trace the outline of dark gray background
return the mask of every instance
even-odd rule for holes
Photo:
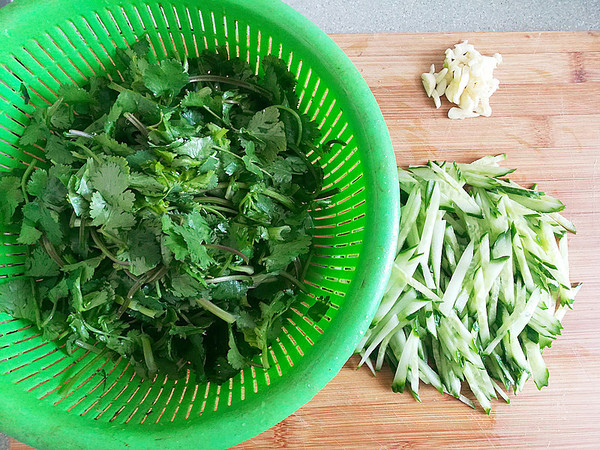
[[[413,32],[526,31],[553,30],[593,30],[600,29],[600,0],[475,0],[469,1],[451,0],[283,0],[288,4],[310,19],[326,32]],[[12,0],[0,0],[0,7],[10,2]]]
[[[285,0],[283,1],[310,19],[326,32],[465,32],[488,31],[595,30],[600,29],[600,0],[534,0],[530,1],[506,0],[475,0],[469,1],[435,0]],[[0,433],[0,450],[8,450],[8,441],[6,436]],[[12,0],[0,0],[1,8]]]

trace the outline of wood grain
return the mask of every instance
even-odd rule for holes
[[[398,163],[403,166],[432,159],[456,160],[466,162],[487,154],[508,153],[507,165],[518,169],[512,178],[524,184],[538,182],[541,189],[562,199],[567,205],[565,215],[575,222],[579,233],[569,241],[572,280],[584,282],[573,311],[565,317],[563,334],[544,355],[550,371],[550,385],[539,392],[531,382],[518,397],[511,397],[511,405],[496,401],[490,417],[479,410],[472,410],[455,400],[423,385],[420,404],[409,393],[395,394],[390,389],[392,374],[385,368],[375,379],[367,369],[355,370],[357,360],[352,357],[335,379],[310,402],[287,419],[239,447],[243,449],[283,447],[302,448],[463,448],[499,447],[528,448],[554,447],[598,448],[600,440],[600,289],[600,167],[598,159],[600,155],[600,32],[537,32],[525,33],[341,34],[331,36],[354,62],[374,92],[390,129]],[[437,111],[421,89],[420,76],[432,63],[441,66],[444,49],[466,38],[484,54],[501,53],[505,60],[495,73],[502,84],[491,100],[493,117],[452,121],[446,118],[448,104]],[[11,440],[11,449],[29,448]]]

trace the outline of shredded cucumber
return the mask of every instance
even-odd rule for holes
[[[402,205],[398,249],[391,278],[379,309],[357,351],[362,357],[360,363],[380,371],[385,358],[395,370],[392,390],[401,392],[407,387],[418,401],[419,381],[423,382],[474,407],[474,403],[461,393],[465,383],[482,408],[489,413],[494,399],[499,397],[509,402],[508,391],[518,393],[530,377],[539,389],[548,384],[548,370],[542,356],[543,351],[561,333],[563,316],[572,305],[579,286],[571,286],[568,262],[567,232],[575,233],[575,226],[559,213],[564,207],[560,201],[534,189],[525,188],[503,177],[515,171],[498,166],[506,155],[484,157],[470,164],[434,162],[399,171]]]

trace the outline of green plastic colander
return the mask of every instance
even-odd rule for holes
[[[314,119],[323,132],[323,140],[340,139],[349,143],[335,154],[310,156],[325,168],[325,188],[337,187],[341,190],[331,207],[315,212],[315,247],[306,280],[311,292],[289,313],[281,334],[270,349],[271,369],[249,368],[222,385],[197,383],[193,373],[176,381],[160,375],[146,381],[137,376],[125,360],[106,359],[94,362],[94,356],[79,348],[70,356],[55,343],[42,340],[37,330],[29,324],[0,313],[0,430],[39,448],[197,448],[230,446],[256,435],[288,416],[309,400],[338,373],[369,325],[387,282],[396,244],[399,210],[396,165],[388,131],[371,91],[347,57],[321,30],[278,0],[17,0],[0,11],[0,170],[22,169],[34,156],[43,161],[43,154],[23,154],[17,143],[34,107],[54,102],[59,84],[72,83],[83,84],[90,75],[116,71],[112,58],[117,47],[123,48],[147,33],[157,58],[190,55],[225,44],[230,55],[242,57],[256,67],[264,55],[273,54],[285,60],[297,78],[301,109]],[[0,230],[0,280],[21,275],[26,248],[16,243],[15,230]],[[304,314],[317,297],[329,296],[332,304],[326,316],[316,324]],[[59,389],[82,368],[85,373],[65,398]],[[32,104],[26,104],[20,92],[22,82],[28,87]]]

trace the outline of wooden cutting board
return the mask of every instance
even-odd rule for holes
[[[539,392],[531,381],[518,397],[511,396],[511,405],[496,401],[490,417],[426,386],[421,387],[421,403],[416,402],[409,393],[395,394],[390,390],[392,375],[386,367],[375,379],[366,368],[355,371],[357,359],[352,358],[332,382],[310,402],[289,418],[244,444],[240,448],[304,447],[321,448],[382,448],[503,447],[522,448],[555,447],[600,448],[600,234],[600,95],[600,32],[536,32],[524,33],[381,34],[339,34],[331,36],[354,62],[375,94],[390,129],[398,164],[404,166],[434,158],[467,162],[487,154],[507,153],[509,157],[505,164],[518,170],[511,178],[526,185],[538,181],[540,189],[560,198],[566,205],[565,215],[576,224],[579,233],[570,240],[571,280],[584,282],[572,312],[565,317],[563,334],[544,355],[550,371],[550,385]],[[439,71],[445,49],[466,38],[483,54],[502,53],[504,61],[495,72],[501,86],[491,99],[493,117],[453,121],[447,118],[448,102],[437,111],[423,92],[419,77],[434,62]],[[27,447],[12,440],[11,449],[23,449]]]

